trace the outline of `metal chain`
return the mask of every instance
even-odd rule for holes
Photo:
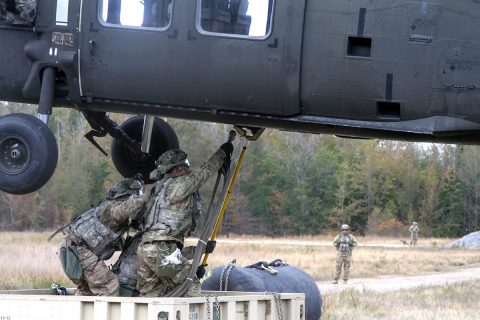
[[[219,297],[214,294],[209,294],[205,295],[201,295],[206,298],[206,302],[207,306],[206,305],[207,313],[207,320],[218,320],[222,319],[219,317],[221,316],[220,309],[220,304],[218,298]],[[210,304],[210,298],[214,297],[214,307],[215,317],[212,319],[212,314]]]
[[[228,283],[231,271],[236,265],[236,259],[234,259],[226,265],[223,269],[220,276],[220,286],[219,291],[227,291],[228,287]],[[223,288],[223,280],[225,272],[226,270],[227,272],[225,283],[225,288]]]
[[[284,316],[283,307],[283,306],[280,294],[277,292],[265,292],[266,295],[272,295],[274,299],[275,304],[277,313],[277,319],[280,320],[285,320]]]
[[[206,306],[207,312],[207,320],[212,320],[211,316],[210,301],[210,295],[205,295],[207,307]]]
[[[234,263],[230,265],[230,267],[227,271],[227,273],[225,283],[225,291],[227,291],[228,290],[229,278],[232,270],[235,266],[235,261]]]
[[[218,296],[214,295],[215,301],[215,313],[217,318],[214,320],[218,320],[222,319],[220,317],[220,306],[218,298]]]

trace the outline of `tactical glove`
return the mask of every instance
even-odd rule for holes
[[[208,241],[206,246],[205,249],[205,253],[210,254],[213,252],[216,246],[216,241],[212,240]]]
[[[224,151],[226,155],[226,159],[224,160],[230,160],[234,150],[234,148],[233,144],[229,141],[220,146],[220,149]]]
[[[200,265],[197,269],[196,273],[196,277],[199,279],[203,278],[205,276],[206,270],[204,265]]]

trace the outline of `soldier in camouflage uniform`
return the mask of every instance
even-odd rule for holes
[[[34,21],[36,16],[36,12],[37,0],[0,0],[0,23],[10,24],[17,25],[32,25]]]
[[[416,246],[418,238],[419,229],[417,224],[418,223],[414,221],[410,227],[409,228],[410,234],[411,232],[411,237],[410,246]]]
[[[117,278],[109,269],[104,262],[112,256],[123,240],[122,235],[128,230],[130,220],[139,219],[143,208],[149,198],[147,193],[142,194],[143,183],[130,177],[121,181],[111,189],[106,201],[76,217],[65,230],[65,237],[59,252],[70,250],[74,250],[81,268],[81,275],[77,278],[72,278],[63,259],[62,266],[71,280],[78,286],[77,295],[92,295],[119,296],[119,282]]]
[[[192,253],[187,254],[183,248],[184,238],[189,236],[194,230],[201,212],[200,199],[198,189],[224,165],[229,162],[233,147],[230,141],[220,147],[207,162],[197,169],[190,170],[185,152],[177,149],[167,151],[160,156],[157,162],[158,167],[150,176],[158,179],[154,194],[148,205],[143,228],[145,232],[137,252],[137,288],[141,296],[154,297],[163,296],[170,291],[185,281],[191,268]],[[199,280],[195,278],[193,287],[199,289]]]
[[[352,251],[353,247],[357,246],[357,242],[354,236],[349,234],[349,225],[343,224],[341,228],[342,232],[336,236],[333,243],[337,250],[336,269],[333,283],[337,284],[340,277],[341,270],[343,264],[344,271],[343,278],[345,283],[347,283],[349,276],[350,269],[352,258]]]

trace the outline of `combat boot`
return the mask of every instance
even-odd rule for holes
[[[338,280],[336,279],[334,279],[333,284],[338,284]]]
[[[344,279],[344,284],[347,284],[348,280],[349,279]]]

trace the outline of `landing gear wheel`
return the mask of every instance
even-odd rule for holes
[[[155,162],[160,155],[166,151],[172,149],[179,147],[178,139],[174,130],[169,124],[159,118],[155,118],[152,131],[152,136],[149,154],[137,154],[131,151],[127,146],[123,144],[117,139],[113,139],[111,151],[113,163],[120,174],[125,177],[130,177],[137,173],[141,173],[144,177],[146,183],[152,182],[149,178],[150,173],[155,169]],[[135,116],[125,121],[120,127],[135,141],[141,142],[144,122],[144,116]]]
[[[26,194],[37,190],[43,186],[50,178],[55,170],[58,158],[58,150],[55,138],[47,125],[35,117],[30,115],[18,113],[19,114],[10,114],[0,118],[0,190],[13,194]]]

